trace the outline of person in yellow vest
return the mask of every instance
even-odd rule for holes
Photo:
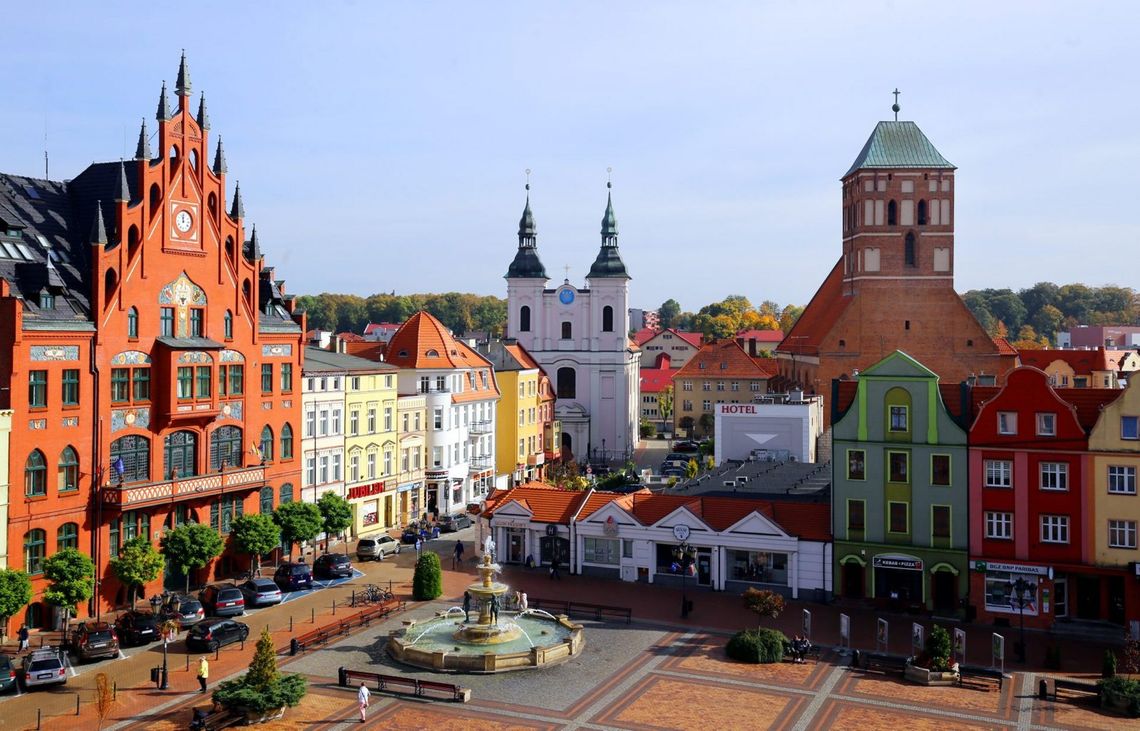
[[[200,693],[205,693],[207,689],[207,682],[209,675],[209,666],[206,656],[201,656],[198,666],[197,677],[200,687]]]

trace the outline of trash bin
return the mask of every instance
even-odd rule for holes
[[[160,680],[161,667],[152,667],[150,670],[150,681],[153,683],[158,684]]]
[[[1038,697],[1041,700],[1048,700],[1048,681],[1045,677],[1039,680]]]

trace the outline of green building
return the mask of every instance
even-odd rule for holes
[[[924,609],[944,614],[956,613],[968,590],[967,433],[944,403],[944,395],[958,414],[962,413],[961,386],[940,387],[937,375],[903,352],[896,351],[849,381],[836,381],[833,386],[833,495],[832,512],[836,592],[845,598],[870,600],[877,606],[899,609]]]

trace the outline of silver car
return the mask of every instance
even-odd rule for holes
[[[255,607],[276,604],[282,602],[282,595],[280,589],[272,579],[264,578],[255,578],[245,582],[238,587],[245,599],[246,605]]]
[[[63,654],[55,648],[43,648],[35,651],[24,659],[23,670],[23,680],[26,689],[56,684],[67,684],[67,669]]]
[[[357,560],[362,561],[370,559],[383,560],[384,556],[392,554],[399,554],[401,549],[400,542],[388,535],[384,535],[362,537],[358,542],[356,549]]]

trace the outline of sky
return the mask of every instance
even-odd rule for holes
[[[504,272],[514,255],[528,169],[540,256],[550,276],[581,284],[598,250],[607,179],[611,174],[621,254],[632,276],[630,306],[652,308],[671,297],[690,311],[731,294],[805,305],[840,255],[840,179],[900,89],[901,119],[915,120],[944,156],[956,165],[956,288],[1029,287],[1039,281],[1140,287],[1138,172],[1140,165],[1140,4],[1133,2],[533,2],[324,2],[71,3],[47,1],[6,8],[7,61],[0,66],[5,102],[0,119],[0,170],[42,177],[45,131],[52,179],[74,178],[88,163],[132,156],[141,117],[151,129],[162,80],[173,90],[180,50],[186,48],[195,94],[205,91],[214,135],[223,135],[229,168],[228,188],[240,179],[248,223],[256,223],[263,251],[291,293],[468,292],[505,296]]]

